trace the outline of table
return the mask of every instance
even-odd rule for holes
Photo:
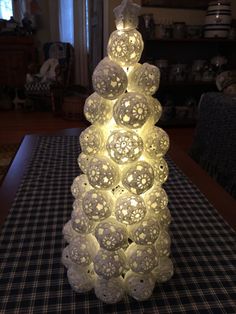
[[[0,313],[157,313],[235,313],[236,305],[235,264],[236,265],[235,231],[224,221],[222,217],[230,223],[232,227],[236,228],[235,213],[235,201],[198,167],[189,157],[176,147],[172,146],[168,159],[171,172],[169,183],[165,187],[170,199],[170,207],[173,217],[172,230],[172,253],[175,269],[175,276],[167,283],[157,286],[153,295],[148,301],[138,302],[128,297],[116,305],[105,305],[96,298],[93,292],[80,295],[73,292],[67,282],[65,270],[60,261],[62,248],[64,247],[61,230],[64,223],[70,218],[72,199],[69,189],[72,180],[78,173],[76,157],[79,152],[78,129],[72,129],[49,136],[26,136],[23,141],[0,190],[1,222],[8,215],[0,235]],[[197,188],[190,180],[194,181],[200,188],[201,192]],[[216,209],[222,214],[221,218]],[[182,170],[177,168],[175,162]],[[214,206],[210,205],[209,200]]]

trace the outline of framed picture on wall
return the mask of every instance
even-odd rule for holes
[[[191,9],[197,9],[204,10],[208,7],[208,3],[212,0],[143,0],[141,1],[142,5],[142,6],[151,7],[157,7],[172,8]]]

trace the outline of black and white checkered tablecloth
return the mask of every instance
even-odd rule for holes
[[[30,165],[19,189],[13,205],[0,235],[0,313],[97,313],[214,313],[236,313],[236,234],[223,220],[202,194],[175,165],[169,158],[170,176],[165,188],[169,196],[169,207],[172,213],[173,221],[171,228],[172,234],[172,255],[175,271],[173,278],[168,282],[156,287],[153,295],[148,301],[140,302],[128,297],[122,302],[115,305],[106,305],[99,301],[93,292],[82,294],[77,294],[72,291],[68,283],[65,269],[61,263],[61,256],[62,250],[65,245],[62,235],[62,227],[69,219],[72,209],[72,197],[70,191],[70,185],[79,171],[76,160],[79,153],[79,144],[78,137],[68,136],[57,136],[53,137],[40,137]]]

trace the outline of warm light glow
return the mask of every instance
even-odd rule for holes
[[[92,125],[83,131],[80,136],[81,152],[77,159],[79,167],[83,173],[75,178],[71,187],[71,192],[74,198],[73,209],[70,220],[63,227],[63,236],[68,244],[62,252],[62,262],[67,269],[68,281],[75,292],[86,292],[93,289],[97,297],[105,303],[115,303],[120,301],[126,293],[135,299],[141,301],[148,299],[151,295],[156,283],[169,280],[173,274],[173,265],[169,257],[171,242],[168,229],[171,222],[171,215],[168,207],[168,198],[163,186],[168,177],[168,166],[164,157],[169,148],[169,138],[166,132],[155,125],[161,117],[162,109],[160,102],[153,96],[158,89],[160,80],[160,72],[158,68],[147,63],[138,64],[144,47],[141,35],[137,30],[139,7],[130,0],[124,0],[115,10],[117,30],[112,33],[108,45],[108,56],[97,65],[92,78],[95,92],[87,98],[84,108],[85,117]]]

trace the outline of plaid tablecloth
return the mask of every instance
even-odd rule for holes
[[[93,292],[82,294],[77,294],[72,291],[68,283],[65,269],[61,263],[61,253],[65,244],[62,237],[62,227],[68,220],[71,213],[73,199],[70,192],[70,186],[74,178],[79,172],[76,160],[79,153],[79,144],[78,137],[68,136],[57,136],[53,137],[39,137],[35,152],[26,174],[19,189],[13,205],[0,235],[0,313],[97,313],[214,313],[236,313],[236,234],[223,220],[209,202],[201,193],[175,165],[168,157],[170,176],[165,188],[169,196],[169,207],[172,213],[173,221],[171,228],[172,234],[172,257],[175,269],[175,274],[169,282],[157,286],[152,297],[148,301],[140,302],[128,297],[116,305],[107,305],[99,301]]]

